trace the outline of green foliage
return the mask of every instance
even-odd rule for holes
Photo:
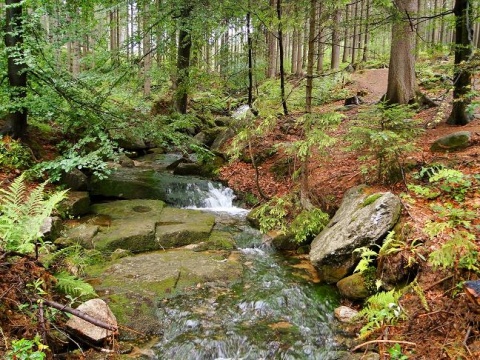
[[[79,244],[75,244],[49,253],[44,256],[42,260],[45,267],[57,272],[66,271],[76,276],[80,276],[84,274],[84,271],[87,266],[95,264],[104,261],[103,257],[100,251],[93,249],[86,249]]]
[[[0,141],[0,168],[3,168],[5,170],[11,170],[16,169],[23,170],[29,167],[33,163],[32,155],[31,151],[24,145],[20,141],[12,139],[8,137],[4,137]]]
[[[72,275],[67,272],[61,272],[55,275],[57,282],[55,286],[56,290],[60,292],[73,298],[80,298],[80,300],[84,301],[97,296],[93,287],[88,283],[83,280],[79,279]]]
[[[107,162],[109,160],[116,160],[119,154],[116,143],[111,140],[104,132],[98,132],[97,134],[86,136],[73,145],[69,144],[64,144],[67,149],[63,155],[54,160],[41,163],[34,167],[31,171],[34,175],[38,175],[44,172],[48,173],[49,177],[53,182],[58,181],[63,173],[67,173],[76,168],[81,170],[85,170],[100,178],[106,177],[110,172]]]
[[[419,126],[419,122],[412,119],[414,113],[411,107],[403,105],[391,106],[381,104],[379,105],[362,111],[354,124],[350,129],[346,139],[351,143],[348,149],[358,151],[362,153],[360,159],[366,162],[363,171],[365,175],[369,174],[371,170],[375,171],[377,175],[377,179],[387,183],[399,178],[399,174],[403,176],[404,166],[404,158],[408,152],[415,150],[414,139],[423,131]]]
[[[471,228],[471,221],[476,218],[477,214],[474,211],[468,210],[462,207],[458,207],[448,202],[442,205],[436,204],[432,204],[431,207],[437,214],[439,218],[445,221],[449,228],[453,228],[461,226],[467,229]]]
[[[49,348],[41,342],[40,335],[37,334],[32,340],[26,339],[21,339],[12,341],[11,348],[5,355],[5,360],[42,360],[46,358],[46,354],[43,351]]]
[[[360,258],[360,260],[355,269],[354,268],[354,273],[357,272],[362,272],[362,273],[368,270],[379,254],[375,251],[367,247],[362,247],[354,250],[353,253],[359,254]]]
[[[474,178],[466,175],[460,171],[452,169],[444,168],[438,171],[429,178],[429,182],[437,186],[441,190],[451,195],[451,197],[457,201],[463,201],[468,191],[472,190],[472,186]]]
[[[313,209],[311,210],[304,210],[298,215],[295,218],[292,222],[290,228],[294,235],[296,243],[301,243],[315,236],[321,232],[325,227],[328,223],[329,219],[329,215],[325,213],[319,209]]]
[[[409,357],[407,355],[403,354],[401,347],[397,342],[395,345],[388,349],[388,353],[390,354],[390,358],[393,360],[407,360]]]
[[[403,314],[398,302],[402,294],[398,291],[392,290],[387,292],[380,292],[368,298],[366,302],[366,306],[359,312],[358,316],[362,317],[366,320],[366,324],[360,329],[360,337],[366,337],[373,331],[381,327],[386,324],[394,324],[399,319],[403,317]]]
[[[475,242],[475,235],[472,234],[465,231],[456,231],[447,242],[442,245],[440,249],[434,251],[430,254],[429,259],[430,263],[435,267],[440,267],[446,269],[454,269],[457,271],[461,269],[473,270],[479,273],[480,269],[477,265],[479,260],[479,255],[477,246]]]
[[[269,201],[261,206],[260,207],[257,212],[259,220],[260,228],[261,233],[267,233],[272,230],[277,230],[281,232],[286,233],[287,229],[287,225],[286,220],[288,215],[293,207],[292,201],[290,197],[274,197]]]
[[[305,161],[314,149],[318,150],[320,154],[324,154],[327,148],[331,146],[335,143],[335,139],[327,134],[326,131],[333,128],[338,125],[343,117],[341,113],[331,112],[333,113],[313,114],[306,114],[296,120],[295,127],[300,129],[304,135],[302,139],[292,142],[280,144],[277,146],[284,148],[287,154],[294,155],[298,157],[300,161]]]
[[[441,192],[431,188],[419,185],[412,184],[408,184],[407,186],[408,190],[412,191],[413,192],[417,195],[425,198],[430,200],[439,197],[441,194]]]
[[[14,180],[8,189],[0,189],[0,250],[5,251],[13,251],[25,254],[32,253],[35,248],[35,243],[41,240],[41,234],[40,230],[44,221],[51,213],[57,204],[65,198],[66,191],[56,192],[46,199],[45,189],[46,183],[42,183],[30,192],[24,182],[24,176],[22,175]]]

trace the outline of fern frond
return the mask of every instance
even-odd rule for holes
[[[55,275],[57,282],[55,286],[57,290],[65,294],[75,298],[82,298],[82,300],[86,300],[86,298],[92,298],[97,296],[93,287],[88,283],[81,279],[79,279],[72,275],[67,272],[61,272]]]
[[[46,183],[41,184],[34,189],[28,194],[27,186],[24,183],[24,176],[22,175],[13,181],[9,188],[1,190],[0,203],[0,250],[14,251],[26,254],[34,251],[34,243],[41,238],[40,229],[44,221],[51,213],[54,208],[65,196],[65,191],[56,193],[44,201]]]

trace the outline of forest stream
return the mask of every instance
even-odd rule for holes
[[[338,303],[337,293],[333,287],[313,283],[300,263],[299,259],[284,256],[262,242],[262,235],[246,223],[246,211],[232,205],[234,196],[232,191],[217,184],[210,183],[202,202],[189,206],[216,213],[216,228],[233,233],[244,270],[240,281],[229,287],[207,284],[192,293],[165,299],[160,303],[157,313],[162,334],[152,349],[154,358],[161,359],[304,359],[328,359],[334,356],[337,345],[334,339],[333,310]],[[190,185],[189,192],[197,192],[196,196],[186,196],[195,199],[203,198],[197,194],[202,191],[195,185]]]

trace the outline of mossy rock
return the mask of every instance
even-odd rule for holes
[[[362,300],[368,297],[373,294],[372,287],[372,282],[374,285],[374,274],[372,279],[372,275],[368,271],[364,273],[359,272],[351,275],[341,280],[337,283],[337,287],[339,291],[342,296],[351,300]]]
[[[87,276],[98,294],[107,302],[118,321],[124,326],[146,335],[153,335],[161,333],[161,325],[156,315],[156,310],[161,299],[195,290],[198,283],[210,282],[225,286],[240,279],[243,272],[243,267],[236,257],[230,257],[224,252],[195,252],[184,249],[165,251],[159,251],[133,256],[129,256],[104,264],[95,265],[86,269]],[[131,340],[139,335],[132,332],[121,330],[121,338]]]
[[[463,149],[470,145],[471,137],[471,133],[468,131],[460,131],[445,136],[435,141],[431,146],[430,150],[433,152],[440,152],[455,151]]]

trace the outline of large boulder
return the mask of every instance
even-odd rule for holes
[[[66,325],[69,330],[87,339],[96,343],[102,342],[113,335],[111,331],[98,326],[84,320],[76,316],[72,316],[67,322]],[[117,327],[117,321],[114,315],[104,300],[98,298],[89,300],[78,307],[77,310],[90,316],[90,317],[103,322],[103,323]]]
[[[471,133],[468,131],[460,131],[442,137],[436,140],[431,146],[431,152],[443,152],[460,150],[465,148],[470,145],[471,137]]]
[[[335,283],[350,273],[359,260],[353,253],[354,249],[379,243],[394,226],[398,220],[401,210],[401,203],[399,198],[390,192],[382,193],[372,193],[364,186],[358,186],[347,191],[342,201],[340,208],[324,230],[315,238],[311,245],[310,258],[313,264],[319,271],[321,277],[325,282]]]

